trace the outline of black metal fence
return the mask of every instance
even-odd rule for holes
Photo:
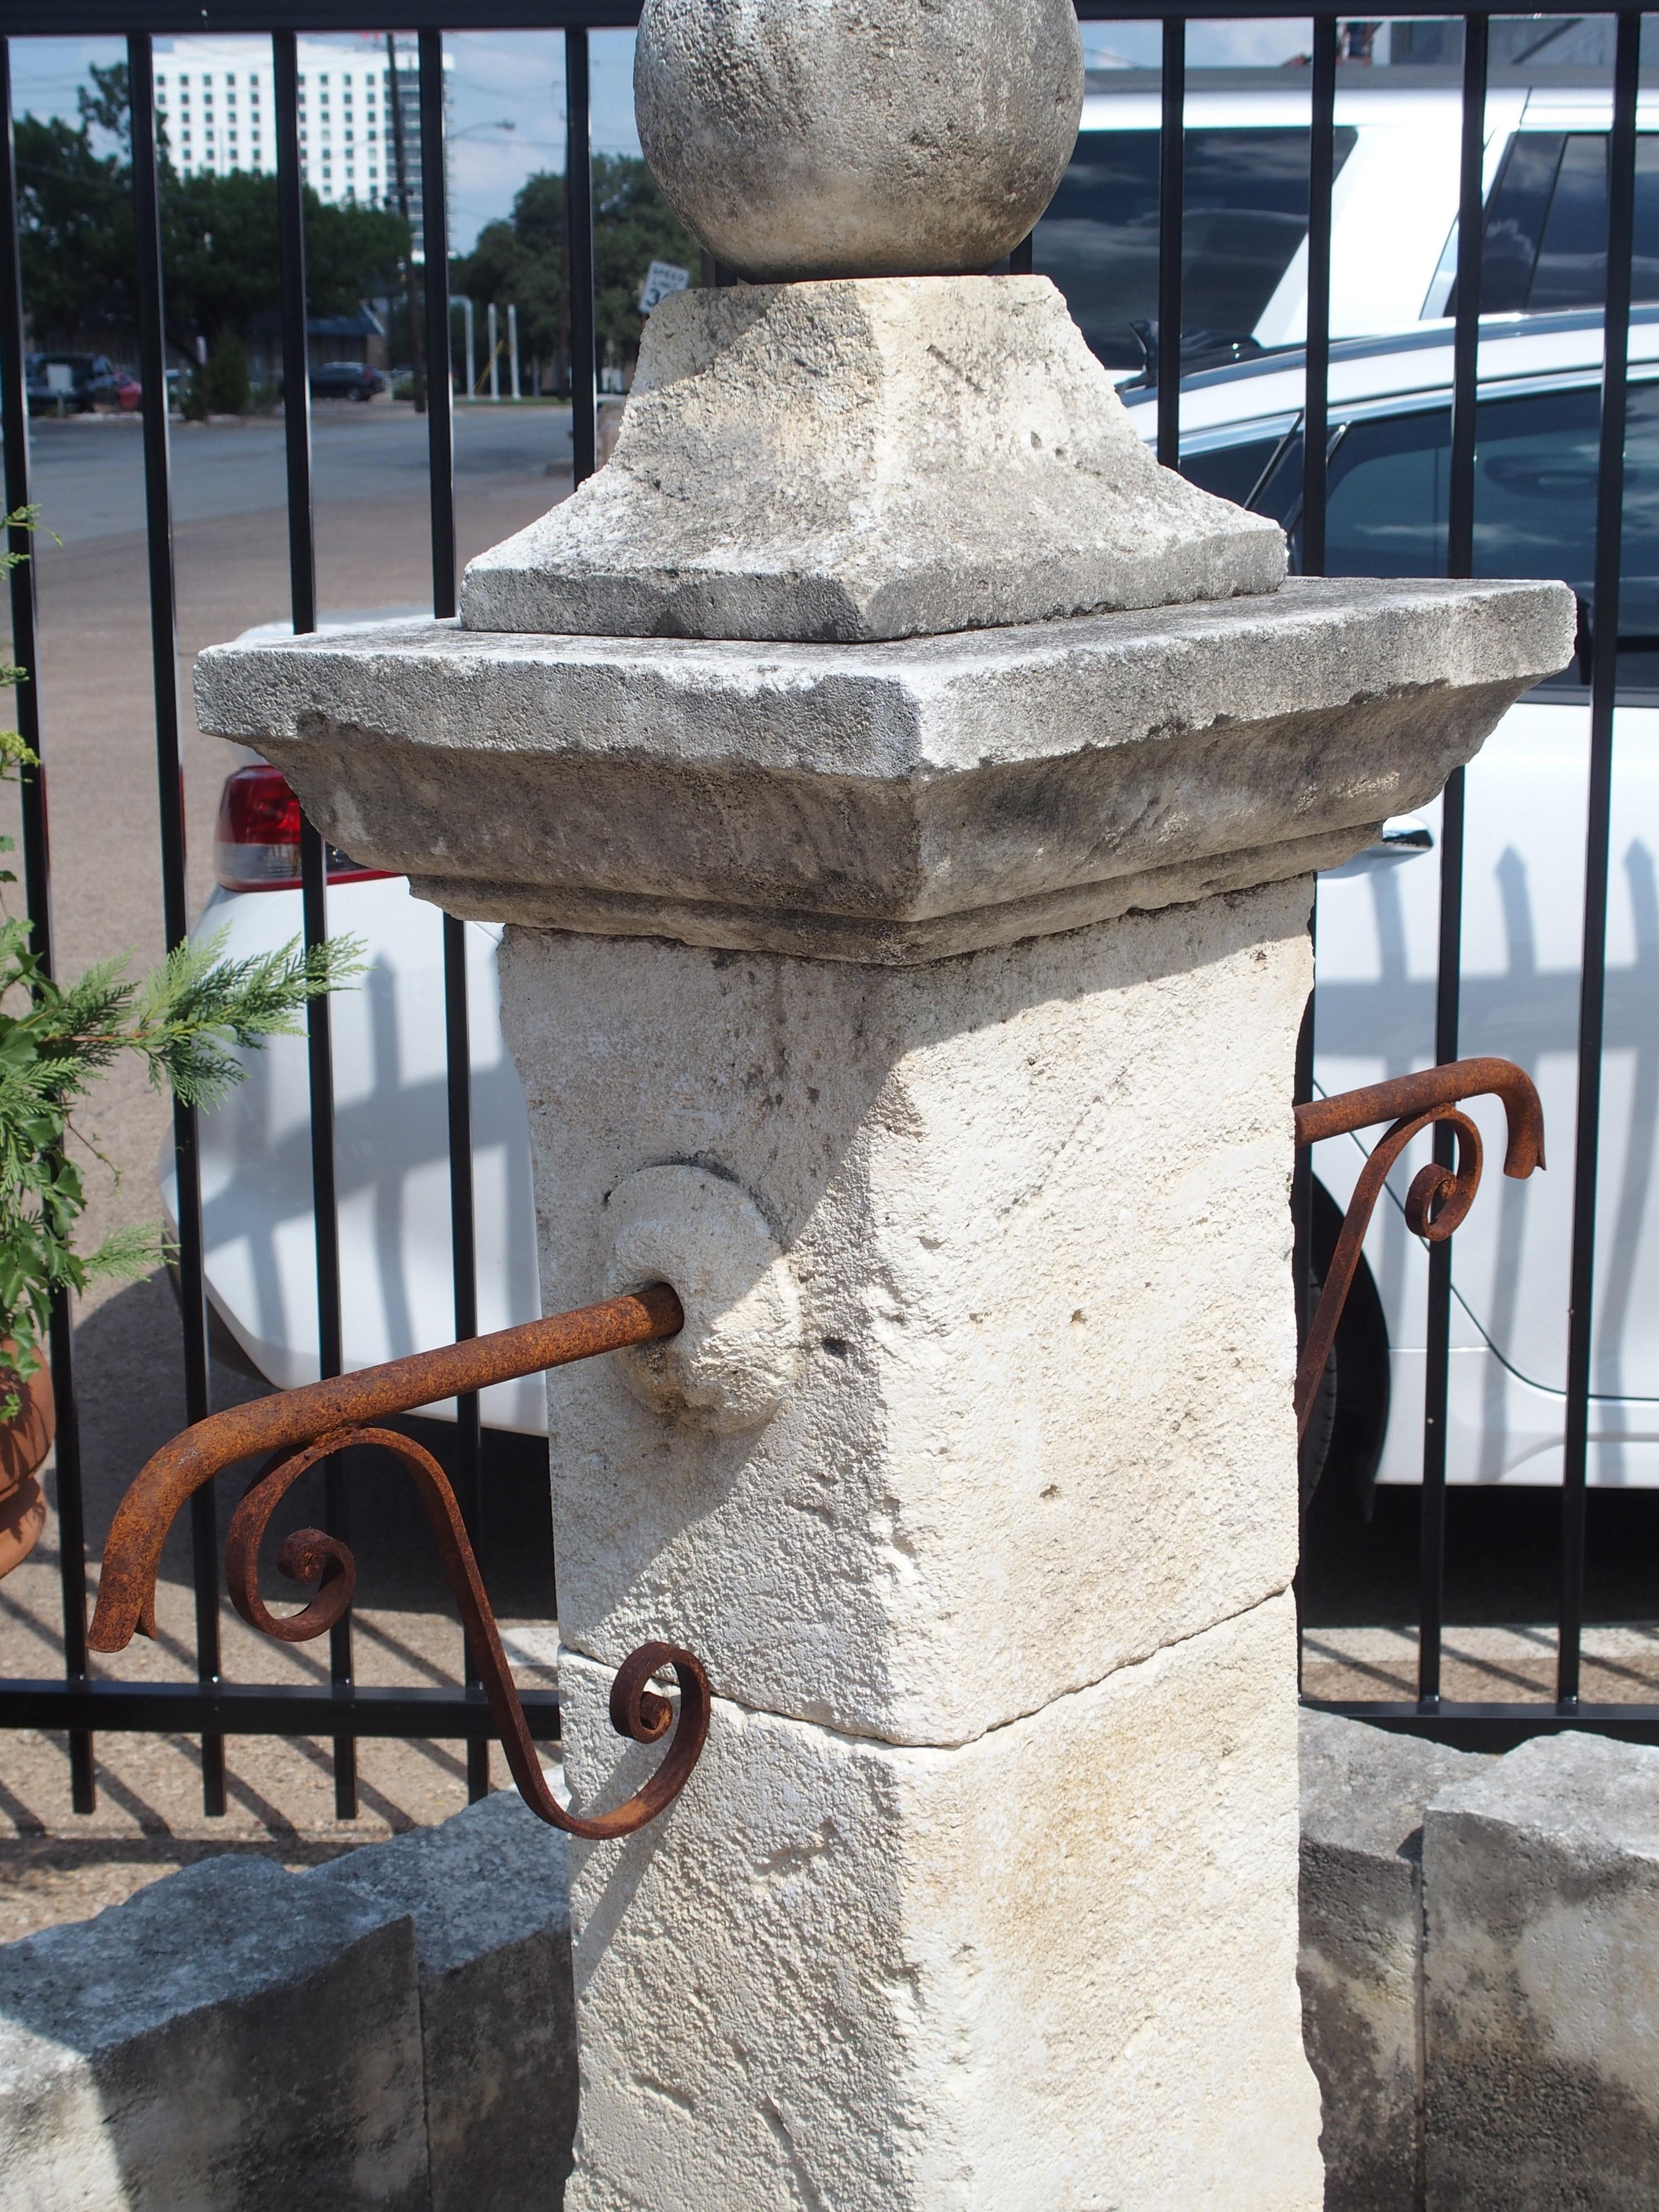
[[[317,622],[296,32],[413,31],[418,34],[426,361],[451,359],[442,46],[443,31],[479,28],[563,31],[574,449],[576,483],[596,465],[596,374],[588,75],[588,32],[637,19],[637,0],[493,0],[437,12],[410,0],[9,0],[0,42],[0,410],[3,410],[4,495],[9,512],[31,503],[18,196],[12,143],[9,37],[118,35],[125,39],[131,99],[152,652],[165,921],[168,945],[187,935],[161,209],[151,41],[157,34],[269,35],[274,47],[288,498],[289,593],[294,629],[314,629]],[[53,1311],[50,1352],[58,1411],[64,1678],[0,1683],[0,1727],[67,1730],[70,1745],[73,1806],[93,1808],[95,1730],[159,1730],[202,1738],[204,1810],[225,1810],[224,1741],[228,1734],[332,1736],[337,1814],[356,1812],[355,1743],[359,1735],[464,1739],[475,1795],[486,1786],[489,1717],[470,1663],[463,1690],[386,1690],[355,1686],[349,1615],[332,1632],[329,1686],[283,1688],[228,1685],[221,1677],[216,1514],[210,1485],[192,1502],[197,1679],[193,1685],[94,1681],[88,1672],[86,1562],[73,1343],[67,1299]],[[1580,1700],[1592,1314],[1615,680],[1613,649],[1595,652],[1590,672],[1590,780],[1579,1024],[1557,1699],[1464,1705],[1443,1697],[1450,1246],[1436,1245],[1430,1256],[1428,1368],[1420,1523],[1419,1695],[1340,1709],[1471,1746],[1496,1747],[1541,1730],[1591,1723],[1596,1729],[1659,1742],[1659,1705]],[[1603,9],[1617,22],[1609,147],[1606,308],[1593,604],[1617,608],[1621,552],[1626,371],[1637,164],[1637,97],[1642,17]],[[1311,12],[1310,113],[1301,568],[1322,574],[1325,564],[1334,125],[1340,27],[1335,4]],[[1474,574],[1477,343],[1480,328],[1489,18],[1465,13],[1448,573]],[[1158,326],[1164,335],[1157,401],[1158,458],[1180,461],[1182,135],[1188,21],[1276,20],[1286,13],[1266,0],[1216,0],[1179,14],[1079,0],[1088,20],[1163,21]],[[443,925],[454,1325],[458,1340],[477,1333],[467,993],[461,924]],[[322,1373],[339,1372],[343,1355],[329,1005],[314,1002],[308,1020],[317,1294]],[[179,1261],[186,1415],[209,1412],[209,1336],[197,1121],[193,1109],[175,1107]],[[41,768],[24,776],[23,856],[28,916],[49,968],[54,946],[46,778],[54,756],[50,701],[30,682],[19,693],[20,726]],[[1435,1058],[1458,1057],[1464,777],[1448,786],[1442,842]],[[457,610],[453,419],[449,380],[429,378],[428,438],[432,605],[439,617]],[[326,935],[325,855],[319,833],[307,826],[301,849],[306,942]],[[20,565],[9,578],[15,657],[32,674],[39,660],[33,569]],[[477,1398],[459,1406],[459,1495],[475,1528],[480,1494],[480,1425]],[[556,1701],[526,1695],[533,1728],[557,1734]],[[345,1534],[346,1500],[337,1471],[328,1481],[331,1528]],[[1395,9],[1394,15],[1445,20],[1444,6]],[[1303,1054],[1303,1095],[1311,1085],[1311,1032]],[[1309,1177],[1301,1178],[1298,1218],[1309,1215]]]

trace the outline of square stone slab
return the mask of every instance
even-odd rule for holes
[[[567,501],[470,565],[460,602],[465,626],[489,630],[857,642],[1275,590],[1286,572],[1281,528],[1160,468],[1048,278],[971,276],[844,280],[687,290],[661,303],[647,322],[637,373],[612,459]]]
[[[209,651],[198,662],[195,689],[202,727],[253,744],[287,773],[318,827],[362,862],[409,875],[416,891],[460,915],[610,935],[653,934],[711,946],[905,965],[1334,866],[1369,842],[1384,817],[1427,803],[1521,693],[1571,655],[1574,597],[1559,583],[1294,580],[1271,595],[865,646],[502,635],[428,621]]]

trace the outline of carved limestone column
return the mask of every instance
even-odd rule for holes
[[[583,2117],[569,2203],[582,2212],[1317,2212],[1319,2115],[1297,2008],[1291,1103],[1312,878],[1434,793],[1518,693],[1571,651],[1572,600],[1557,585],[1286,581],[1279,532],[1156,468],[1048,283],[981,272],[1030,228],[1068,156],[1082,81],[1070,0],[647,2],[636,76],[645,149],[690,222],[750,284],[675,296],[653,313],[615,458],[592,483],[471,569],[460,619],[208,654],[198,678],[203,723],[268,753],[331,838],[460,915],[504,918],[503,1015],[531,1108],[546,1309],[665,1279],[687,1310],[677,1340],[555,1376],[550,1398],[569,1784],[585,1810],[617,1802],[658,1757],[610,1729],[611,1670],[653,1637],[697,1652],[717,1692],[707,1751],[681,1798],[650,1828],[574,1854]]]

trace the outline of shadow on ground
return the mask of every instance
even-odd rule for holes
[[[1414,1626],[1418,1617],[1419,1492],[1416,1486],[1377,1487],[1367,1514],[1359,1486],[1333,1468],[1316,1492],[1305,1534],[1300,1586],[1304,1623],[1310,1627]],[[1559,1613],[1561,1498],[1558,1489],[1456,1486],[1447,1496],[1445,1618],[1449,1625],[1553,1624]],[[1659,1490],[1592,1490],[1588,1499],[1585,1620],[1630,1624],[1659,1618]]]

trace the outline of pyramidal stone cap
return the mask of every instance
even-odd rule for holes
[[[570,498],[471,564],[463,584],[461,621],[469,630],[858,643],[1271,592],[1286,574],[1285,544],[1278,525],[1202,491],[1157,464],[1048,279],[983,276],[846,279],[682,291],[652,313],[614,457]]]

